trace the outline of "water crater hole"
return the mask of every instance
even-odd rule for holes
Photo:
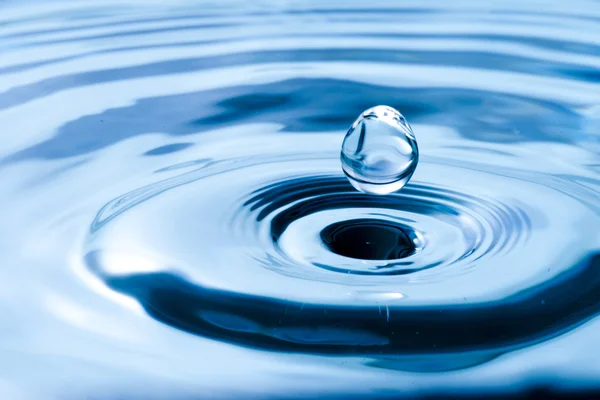
[[[327,226],[320,233],[321,240],[329,250],[339,255],[352,258],[366,260],[393,260],[405,258],[415,253],[416,247],[413,239],[414,235],[411,229],[403,225],[378,219],[354,219],[334,223]]]

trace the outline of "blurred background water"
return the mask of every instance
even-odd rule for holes
[[[539,390],[563,396],[592,395],[600,390],[600,45],[600,3],[596,1],[251,1],[113,1],[5,1],[0,4],[0,395],[4,399],[131,399],[365,397],[521,397]],[[339,156],[345,131],[364,109],[383,103],[400,110],[412,126],[419,145],[419,163],[410,183],[396,195],[376,196],[356,192],[342,173]]]

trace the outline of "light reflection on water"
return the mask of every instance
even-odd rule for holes
[[[2,267],[0,274],[0,393],[9,398],[190,398],[356,396],[498,395],[503,398],[541,388],[588,393],[599,389],[598,334],[600,246],[600,112],[600,5],[596,2],[439,2],[423,3],[370,2],[221,2],[217,3],[105,2],[7,2],[0,13],[0,205]],[[345,131],[360,112],[376,104],[388,104],[405,114],[419,142],[419,164],[409,184],[399,193],[381,197],[356,192],[343,175],[338,159]]]

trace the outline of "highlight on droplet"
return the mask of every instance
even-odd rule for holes
[[[393,108],[388,106],[380,105],[364,111],[356,120],[349,129],[344,138],[341,151],[341,161],[343,170],[352,185],[358,190],[366,193],[382,195],[398,191],[410,180],[416,168],[418,161],[418,149],[416,139],[412,129],[402,114]]]

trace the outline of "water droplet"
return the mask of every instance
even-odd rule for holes
[[[342,146],[341,155],[342,167],[351,184],[359,191],[374,194],[387,194],[400,190],[409,180],[415,171],[418,161],[418,149],[414,133],[404,117],[396,110],[387,106],[376,106],[363,112],[352,125],[346,134]]]

